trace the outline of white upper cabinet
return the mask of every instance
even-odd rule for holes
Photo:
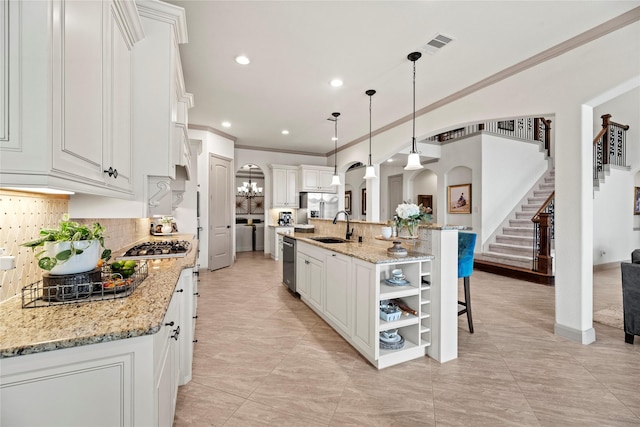
[[[298,208],[298,192],[297,188],[298,172],[298,168],[294,166],[278,165],[271,165],[272,173],[272,207],[276,208],[280,207],[291,208]]]
[[[132,48],[143,37],[141,23],[134,4],[129,1],[114,0],[94,1],[74,1],[52,0],[35,2],[4,2],[0,14],[3,32],[7,37],[9,49],[4,49],[0,70],[6,90],[10,95],[0,117],[5,134],[1,141],[0,180],[3,187],[47,187],[84,193],[124,198],[132,196]]]
[[[335,193],[336,189],[331,183],[333,175],[333,168],[329,167],[305,165],[300,165],[300,182],[299,191],[306,192],[320,192]]]
[[[183,166],[188,169],[190,165],[190,152],[187,132],[188,118],[188,109],[193,106],[193,97],[185,91],[179,48],[179,44],[188,42],[185,12],[183,8],[157,1],[140,0],[136,2],[145,32],[145,39],[135,46],[133,70],[134,80],[134,155],[144,175],[168,177],[172,179],[176,179],[176,166]]]

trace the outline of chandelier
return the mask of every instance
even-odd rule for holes
[[[263,196],[263,187],[258,187],[256,183],[251,181],[251,169],[259,167],[255,165],[249,164],[242,168],[249,168],[249,182],[244,181],[242,186],[237,187],[237,195],[242,196],[248,199],[250,199]]]

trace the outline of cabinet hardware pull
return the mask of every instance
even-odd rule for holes
[[[180,326],[179,326],[174,330],[174,334],[170,337],[177,341],[180,333]]]
[[[198,318],[197,314],[196,316],[193,316],[193,319],[197,319]]]
[[[194,296],[199,297],[200,296],[199,292],[197,292],[193,294]]]
[[[180,293],[184,291],[183,289],[180,289],[176,291],[176,292]]]
[[[110,166],[108,170],[103,170],[103,172],[108,174],[111,177],[113,177],[117,179],[118,175],[117,169],[114,169],[114,168]]]
[[[199,341],[196,339],[192,341],[194,342],[192,343],[196,343]]]
[[[170,321],[172,322],[165,323],[165,326],[174,326],[175,322],[174,324],[174,321]]]

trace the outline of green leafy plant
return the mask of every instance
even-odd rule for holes
[[[53,257],[43,256],[47,251],[43,250],[36,252],[38,247],[43,247],[46,242],[75,242],[93,240],[97,240],[103,249],[101,259],[107,261],[111,256],[111,250],[104,248],[105,228],[96,222],[91,225],[85,225],[69,220],[68,214],[64,214],[57,228],[47,229],[41,229],[39,233],[40,237],[34,240],[22,243],[21,246],[32,248],[34,252],[40,268],[49,271],[54,268],[57,264],[66,262],[74,256],[83,253],[83,249],[75,247],[73,243],[69,245],[69,249],[65,249],[57,253]]]

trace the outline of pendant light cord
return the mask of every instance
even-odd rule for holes
[[[371,124],[372,120],[372,95],[369,96],[370,100],[369,113],[370,118],[369,135],[369,159],[368,166],[372,166],[372,157],[371,153],[372,145],[371,139],[372,141],[371,133],[372,135],[372,128]]]
[[[334,156],[334,175],[337,175],[337,140],[338,142],[337,133],[337,122],[338,118],[336,116],[334,124],[335,126],[334,137],[335,143]]]
[[[415,96],[416,88],[415,90],[416,72],[416,62],[414,59],[413,64],[413,120],[412,141],[412,152],[417,152],[417,149],[415,135],[415,110],[416,112],[415,103]]]

